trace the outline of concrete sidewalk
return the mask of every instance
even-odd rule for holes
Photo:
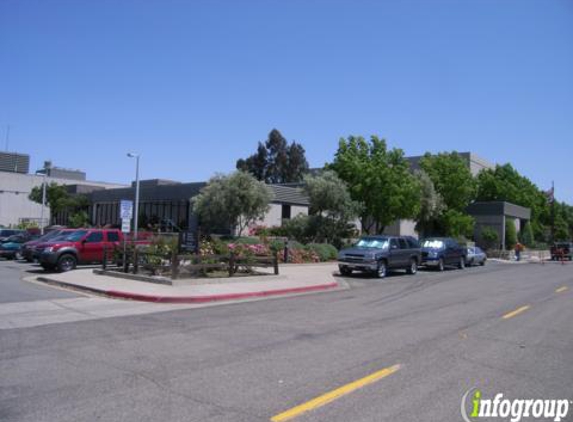
[[[193,282],[171,286],[94,274],[92,269],[82,269],[59,274],[48,274],[37,277],[38,281],[115,298],[160,303],[199,303],[242,299],[320,291],[338,288],[339,284],[333,276],[337,271],[337,266],[334,262],[326,264],[282,265],[280,269],[280,276],[262,276],[227,279],[210,279],[205,283],[199,278],[196,285]]]

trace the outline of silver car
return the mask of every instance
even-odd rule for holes
[[[470,266],[477,265],[484,266],[487,260],[487,256],[481,248],[477,247],[467,247],[467,265]]]

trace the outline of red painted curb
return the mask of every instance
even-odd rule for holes
[[[328,283],[330,284],[317,285],[306,287],[290,288],[286,289],[241,293],[228,294],[205,296],[194,296],[180,297],[168,296],[148,295],[110,290],[101,290],[101,293],[111,297],[148,302],[161,303],[203,303],[207,302],[231,300],[251,298],[290,294],[324,290],[337,287],[338,283]]]

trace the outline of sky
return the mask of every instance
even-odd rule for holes
[[[541,188],[549,189],[554,179],[557,199],[573,203],[573,0],[424,0],[414,1],[318,0],[204,1],[144,0],[0,0],[0,149],[31,154],[31,172],[40,168],[46,159],[56,166],[85,170],[89,180],[129,183],[135,176],[135,162],[125,155],[131,150],[141,154],[141,179],[162,178],[188,182],[205,180],[217,172],[233,172],[236,160],[250,155],[275,127],[289,140],[303,144],[311,167],[321,167],[332,160],[340,137],[378,135],[409,155],[446,151],[471,151],[499,165],[509,162]]]

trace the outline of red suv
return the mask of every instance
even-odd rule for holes
[[[40,265],[45,269],[56,269],[61,272],[69,271],[75,268],[77,264],[91,264],[102,263],[104,255],[104,250],[108,251],[108,258],[115,248],[119,247],[123,239],[123,234],[120,230],[114,229],[79,229],[62,238],[58,238],[50,242],[43,244],[43,249],[39,256]]]

